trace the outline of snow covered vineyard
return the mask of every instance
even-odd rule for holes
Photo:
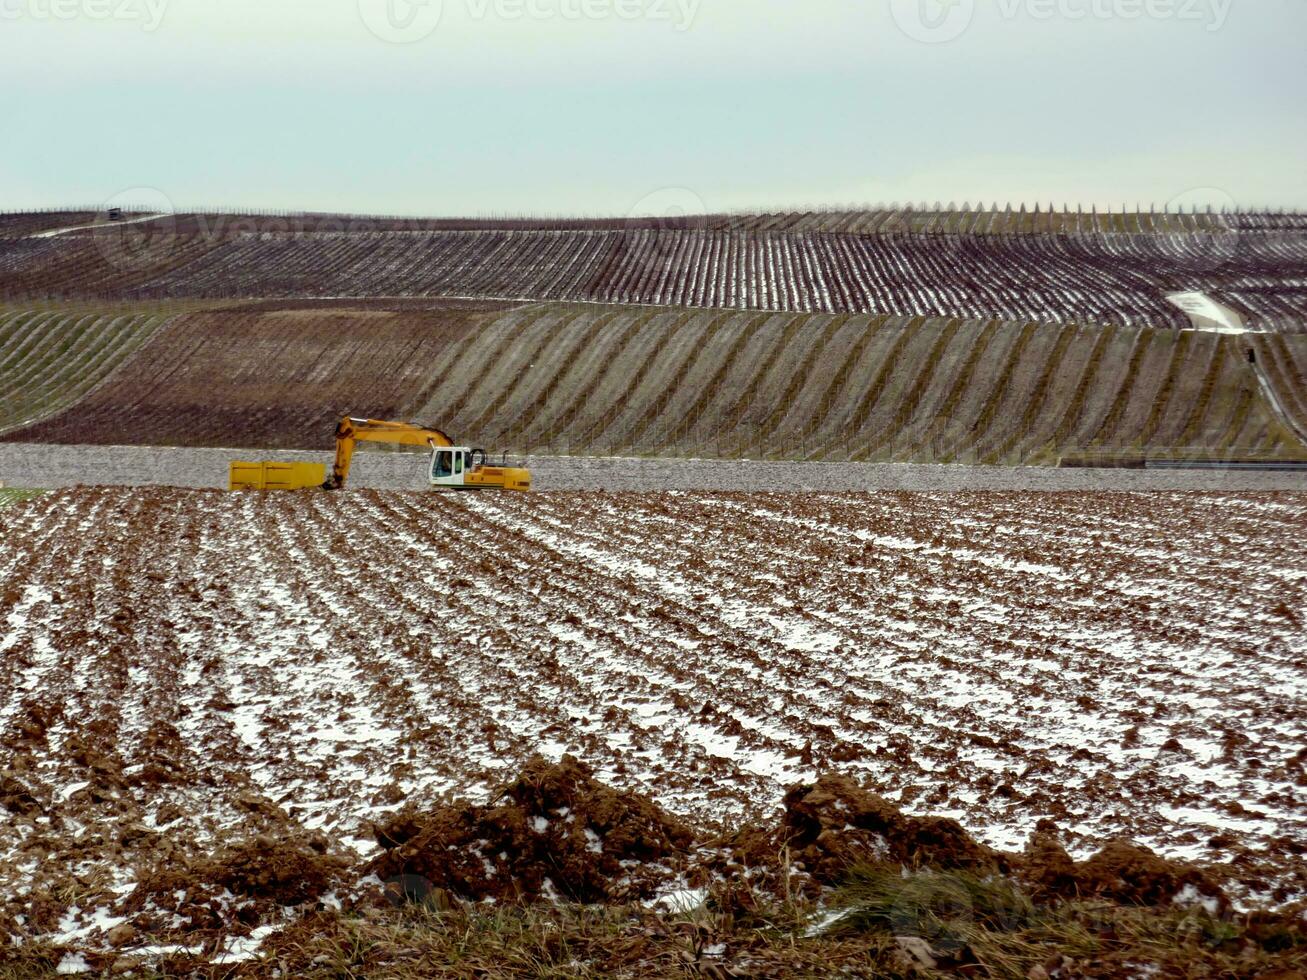
[[[863,212],[844,215],[599,222],[593,226],[563,227],[525,223],[415,221],[399,227],[378,219],[286,221],[268,217],[138,216],[137,223],[123,227],[78,228],[48,237],[30,237],[34,215],[0,218],[0,298],[154,299],[455,297],[521,301],[554,301],[790,312],[960,317],[964,319],[1186,327],[1190,321],[1165,297],[1194,290],[1233,308],[1255,330],[1298,333],[1307,307],[1307,220],[1302,215],[1014,214],[966,210],[936,213]]]
[[[0,510],[1,732],[0,892],[12,906],[71,874],[81,883],[77,909],[45,909],[55,933],[91,928],[79,911],[113,906],[152,865],[269,827],[308,828],[365,853],[373,847],[366,823],[410,800],[427,806],[449,791],[478,795],[535,755],[576,754],[608,782],[652,794],[672,812],[709,824],[773,811],[786,786],[825,770],[858,775],[912,811],[955,816],[993,846],[1016,849],[1041,817],[1054,819],[1084,851],[1122,834],[1174,856],[1226,867],[1232,889],[1251,901],[1286,901],[1307,891],[1302,719],[1306,716],[1307,502],[1297,494],[606,494],[457,499],[393,492],[253,496],[202,491],[87,489],[53,492]]]

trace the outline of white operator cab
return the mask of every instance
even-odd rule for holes
[[[428,478],[433,489],[457,489],[467,486],[466,477],[477,467],[486,464],[486,454],[481,450],[476,450],[464,447],[434,447]]]
[[[432,455],[429,476],[431,485],[436,488],[445,487],[454,488],[463,486],[466,473],[469,468],[468,461],[470,450],[462,447],[434,447]]]

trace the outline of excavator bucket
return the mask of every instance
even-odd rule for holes
[[[252,462],[232,461],[230,465],[229,490],[295,490],[321,487],[325,480],[325,465],[312,463]]]

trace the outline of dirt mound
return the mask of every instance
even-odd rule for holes
[[[1017,865],[1017,875],[1039,899],[1098,897],[1129,905],[1146,906],[1165,906],[1178,900],[1194,903],[1215,903],[1214,908],[1227,909],[1229,902],[1222,889],[1211,877],[1198,868],[1166,860],[1144,846],[1124,840],[1111,841],[1085,862],[1074,862],[1058,840],[1056,827],[1041,821]]]
[[[583,903],[646,894],[681,866],[694,837],[690,829],[643,796],[613,789],[595,780],[591,769],[569,755],[556,765],[538,757],[486,807],[457,802],[424,814],[406,810],[375,829],[375,837],[386,851],[365,869],[387,882],[419,880],[429,888],[441,888],[464,898],[510,900],[557,896]],[[403,890],[413,896],[414,886],[405,883]]]
[[[1020,864],[1019,875],[1034,897],[1045,900],[1073,896],[1078,892],[1080,886],[1075,863],[1059,841],[1056,828],[1050,821],[1042,820],[1028,843]]]
[[[21,704],[6,733],[5,740],[8,744],[41,747],[46,746],[46,733],[62,714],[62,708],[28,700]]]
[[[299,905],[320,897],[344,883],[347,862],[329,853],[325,837],[298,834],[281,837],[263,835],[229,846],[212,855],[179,867],[173,866],[145,875],[123,902],[122,912],[138,914],[131,923],[142,931],[222,929],[233,917],[253,923],[279,907]]]
[[[20,778],[16,772],[10,769],[0,770],[0,805],[11,814],[18,816],[38,816],[46,812],[47,806],[36,794],[33,788]]]
[[[385,852],[363,870],[384,880],[395,897],[421,898],[437,888],[467,899],[525,899],[556,896],[585,903],[643,895],[678,871],[699,879],[709,868],[727,881],[744,865],[755,870],[754,883],[786,877],[788,885],[813,894],[846,881],[852,867],[888,865],[1016,876],[1037,901],[1095,896],[1128,905],[1164,906],[1177,902],[1229,907],[1222,889],[1202,870],[1168,861],[1146,848],[1126,841],[1113,841],[1088,860],[1077,864],[1060,844],[1056,825],[1042,820],[1023,855],[1000,853],[976,841],[952,818],[909,815],[850,776],[832,774],[789,788],[777,824],[741,829],[718,850],[700,852],[693,863],[687,859],[694,834],[643,796],[615,790],[596,781],[590,769],[568,755],[556,766],[538,758],[488,806],[455,803],[427,813],[404,809],[373,829]]]
[[[1222,890],[1202,870],[1163,859],[1145,846],[1118,839],[1109,843],[1085,862],[1077,865],[1076,876],[1082,893],[1111,899],[1124,904],[1143,905],[1164,905],[1187,893],[1195,900],[1212,897],[1222,904],[1226,904]]]
[[[196,874],[230,890],[237,895],[274,900],[282,905],[297,905],[324,894],[338,881],[345,862],[328,854],[326,839],[314,836],[283,838],[261,836],[227,849],[196,869]]]
[[[740,836],[737,855],[748,864],[773,865],[786,847],[792,862],[823,885],[837,882],[854,864],[890,861],[910,866],[949,869],[997,870],[1005,867],[1005,857],[972,839],[959,823],[949,818],[911,816],[846,775],[823,775],[815,783],[792,786],[783,799],[784,810],[779,827],[769,832],[746,832]]]

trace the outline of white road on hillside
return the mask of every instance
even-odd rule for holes
[[[102,221],[89,224],[52,229],[33,234],[27,237],[34,238],[47,238],[56,237],[76,231],[116,227],[121,227],[126,225],[147,222],[171,216],[168,212],[151,214],[125,220],[113,222]]]

